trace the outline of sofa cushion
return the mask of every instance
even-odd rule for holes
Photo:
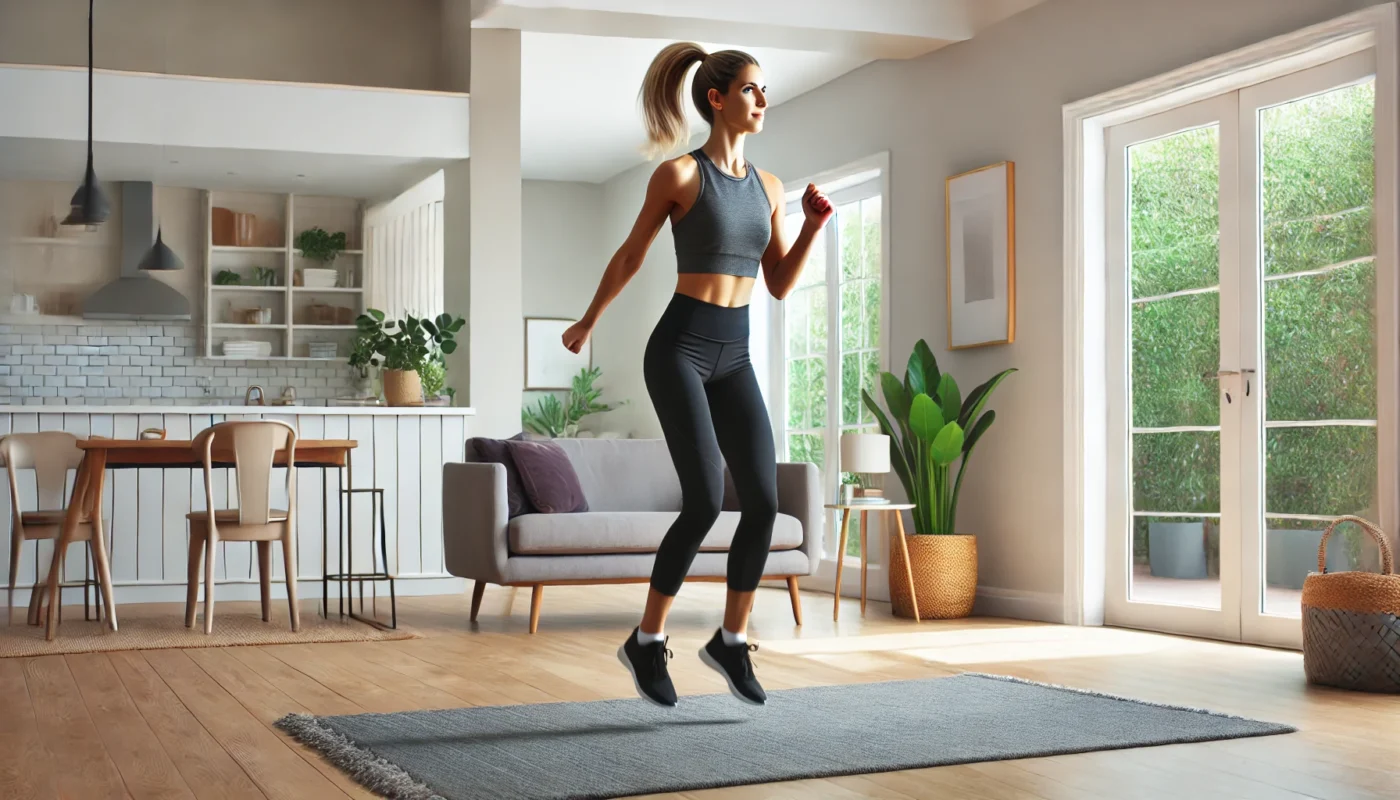
[[[510,521],[508,528],[509,551],[517,555],[590,555],[640,553],[654,553],[677,516],[677,512],[595,512],[563,515],[527,514]],[[728,552],[741,514],[727,511],[722,513],[701,544],[700,552]],[[795,549],[801,546],[803,534],[800,522],[791,515],[779,513],[775,519],[770,551]]]
[[[665,439],[576,439],[562,438],[555,441],[569,456],[592,511],[659,511],[678,512],[681,508],[681,486]]]
[[[552,441],[506,440],[506,446],[517,467],[524,491],[534,509],[544,514],[585,512],[589,510],[588,502],[573,466],[566,452]]]
[[[466,460],[470,462],[489,463],[499,463],[505,466],[508,519],[535,511],[525,493],[517,467],[506,446],[506,440],[494,439],[483,437],[474,437],[467,440]],[[518,434],[511,439],[520,440],[524,438],[524,434]]]

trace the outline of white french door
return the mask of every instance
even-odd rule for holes
[[[1321,531],[1336,515],[1355,514],[1379,521],[1393,520],[1396,473],[1392,408],[1396,356],[1394,303],[1377,301],[1395,295],[1393,254],[1378,254],[1374,220],[1378,199],[1378,166],[1393,167],[1393,155],[1375,149],[1375,52],[1370,50],[1106,130],[1106,261],[1108,266],[1109,488],[1105,623],[1289,647],[1299,647],[1301,581],[1316,565]],[[1328,541],[1328,569],[1367,569],[1370,552],[1355,530]]]

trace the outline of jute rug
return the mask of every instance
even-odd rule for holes
[[[745,706],[728,694],[685,696],[677,708],[663,709],[638,699],[556,703],[324,717],[289,715],[276,723],[372,791],[399,800],[549,800],[614,797],[988,761],[1288,733],[1296,728],[1196,709],[1173,707],[992,675],[967,673],[951,677],[773,691],[766,707]]]
[[[199,616],[193,629],[184,628],[182,609],[159,614],[118,614],[119,631],[111,632],[102,622],[82,620],[81,608],[67,609],[54,641],[45,641],[45,627],[25,625],[23,609],[16,609],[13,625],[6,627],[0,619],[0,658],[124,650],[216,647],[300,643],[381,641],[419,638],[417,634],[401,625],[397,630],[384,631],[348,618],[343,620],[334,614],[328,621],[309,609],[301,614],[301,631],[292,633],[284,605],[280,613],[274,613],[270,622],[263,622],[258,611],[224,610],[216,607],[213,632],[207,636],[203,631],[203,616]]]

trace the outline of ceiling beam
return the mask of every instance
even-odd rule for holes
[[[814,0],[691,0],[666,4],[667,14],[658,14],[656,0],[492,0],[473,24],[478,27],[497,27],[539,32],[654,39],[685,39],[734,45],[828,52],[874,59],[916,57],[951,43],[972,38],[981,14],[974,0]],[[992,0],[997,4],[1023,2],[1027,0]]]

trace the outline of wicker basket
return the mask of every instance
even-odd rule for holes
[[[920,619],[948,619],[965,617],[971,614],[975,600],[978,572],[976,538],[971,535],[911,535],[906,537]],[[891,541],[889,577],[892,613],[896,616],[913,618],[913,608],[909,594],[903,555],[896,541]]]
[[[384,370],[383,375],[384,397],[387,405],[398,407],[423,406],[423,395],[420,376],[417,371],[389,370]]]
[[[1324,533],[1319,548],[1319,570],[1306,576],[1302,594],[1303,649],[1305,674],[1310,683],[1366,692],[1400,693],[1400,577],[1394,574],[1392,551],[1384,535],[1375,525],[1359,517],[1343,516],[1332,522]],[[1326,573],[1326,544],[1334,529],[1344,522],[1354,522],[1370,534],[1380,548],[1381,574],[1362,572]]]

